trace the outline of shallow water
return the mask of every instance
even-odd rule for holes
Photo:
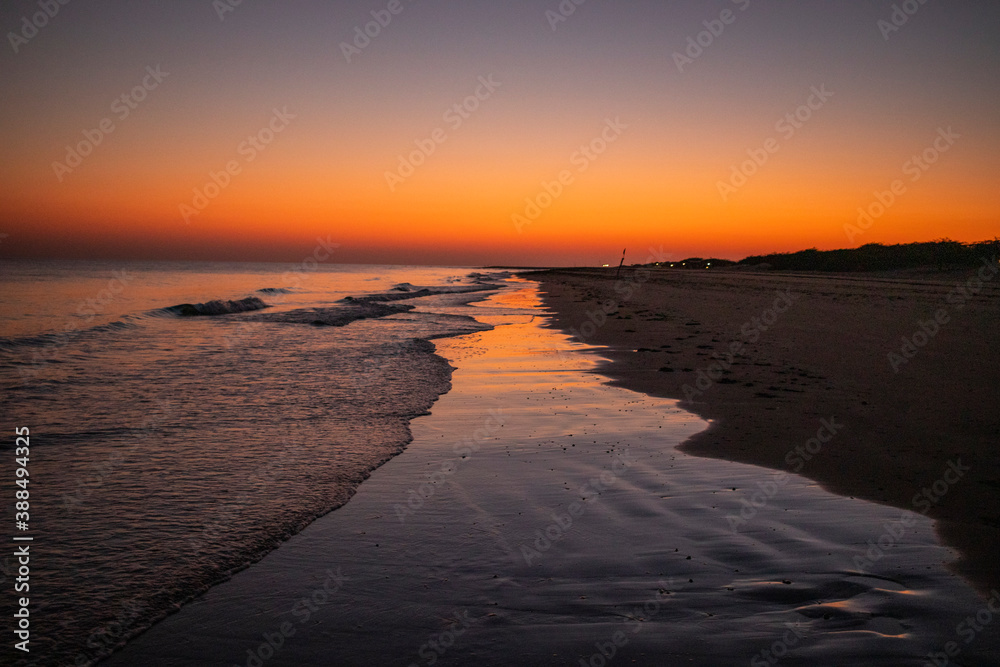
[[[5,267],[0,367],[5,428],[31,428],[32,619],[31,664],[80,664],[99,657],[194,596],[255,561],[317,517],[346,502],[371,470],[401,451],[410,439],[409,420],[425,412],[450,385],[451,366],[434,354],[428,339],[482,330],[485,326],[453,313],[366,312],[349,326],[312,326],[313,320],[351,321],[359,307],[340,303],[342,297],[386,290],[397,282],[424,280],[447,287],[469,283],[467,270],[339,267],[290,280],[285,266],[146,265],[126,268],[126,278],[99,313],[90,312],[117,271],[100,263]],[[254,295],[271,305],[261,312],[186,317],[166,309],[173,305],[247,299]],[[2,649],[5,665],[25,657],[6,643]],[[1,561],[11,589],[15,564],[9,554]],[[474,295],[422,298],[430,304],[478,297]],[[13,458],[13,438],[0,444],[0,452]],[[3,506],[6,525],[13,525],[13,506]]]
[[[138,664],[155,655],[160,664],[253,664],[546,665],[556,664],[827,665],[920,665],[952,641],[961,652],[954,664],[996,664],[997,642],[989,627],[969,638],[960,625],[986,603],[943,566],[955,555],[937,544],[931,523],[924,517],[827,493],[808,480],[792,476],[779,482],[772,470],[682,455],[675,447],[708,424],[666,401],[603,384],[593,353],[537,323],[541,315],[534,287],[525,287],[468,308],[495,330],[437,342],[438,352],[456,366],[452,390],[412,425],[414,440],[405,453],[378,469],[346,506],[322,518],[261,561],[136,640],[109,664]],[[857,559],[905,516],[905,527],[880,558],[859,571]],[[773,482],[778,487],[744,524],[731,521],[754,495]]]

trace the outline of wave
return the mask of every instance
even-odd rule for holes
[[[499,271],[494,271],[485,273],[475,272],[468,274],[468,277],[479,283],[485,283],[489,281],[505,280],[513,277],[514,273],[504,270]]]
[[[294,290],[287,288],[263,288],[256,291],[259,293],[268,295],[283,294],[291,294]]]
[[[105,333],[132,329],[137,326],[133,322],[117,320],[108,323],[78,329],[71,326],[60,332],[45,333],[29,336],[5,338],[0,338],[0,350],[12,350],[24,347],[59,347]]]
[[[498,274],[475,274],[476,280],[475,284],[434,286],[419,286],[406,282],[400,283],[390,288],[389,292],[344,297],[335,306],[304,309],[251,316],[258,321],[341,327],[357,320],[379,318],[408,312],[415,309],[416,305],[393,303],[399,301],[412,300],[435,295],[462,294],[497,290],[503,286],[485,281]],[[462,321],[476,322],[473,318],[461,316]]]
[[[412,299],[438,295],[471,293],[495,290],[500,288],[500,285],[486,282],[477,282],[476,284],[468,285],[442,286],[415,286],[409,283],[402,283],[394,286],[389,293],[372,294],[358,297],[350,296],[343,298],[341,303],[381,303]]]
[[[381,303],[418,298],[431,295],[436,293],[426,288],[421,288],[414,291],[402,291],[393,293],[379,294],[373,294],[359,297],[349,296],[342,299],[342,303]]]
[[[260,310],[271,307],[258,297],[247,297],[239,300],[215,300],[203,303],[194,304],[186,303],[160,309],[160,313],[168,314],[185,317],[202,316],[213,316],[246,312]]]
[[[413,310],[415,306],[400,304],[392,305],[376,302],[363,302],[322,308],[313,308],[261,315],[257,317],[258,321],[300,324],[307,324],[315,326],[331,326],[340,327],[361,319],[380,318]]]

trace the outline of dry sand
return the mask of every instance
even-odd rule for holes
[[[654,395],[682,399],[681,407],[715,421],[713,428],[695,436],[681,448],[693,454],[800,472],[833,492],[911,510],[933,518],[944,544],[959,548],[963,558],[952,566],[985,594],[1000,584],[1000,377],[1000,281],[995,258],[981,269],[982,283],[974,270],[950,272],[920,271],[887,275],[752,273],[728,270],[624,270],[616,282],[613,269],[558,270],[529,276],[542,282],[545,303],[557,313],[552,324],[588,343],[606,346],[611,362],[598,369],[622,386]],[[791,451],[815,432],[820,419],[835,417],[846,428],[807,460]],[[777,304],[780,310],[772,326],[759,321]],[[743,343],[735,360],[727,355],[733,342]],[[786,308],[779,293],[792,294],[793,305]],[[904,337],[917,341],[903,356]],[[897,374],[887,354],[897,352]],[[946,323],[934,328],[935,313]]]

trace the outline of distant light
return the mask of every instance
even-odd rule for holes
[[[609,264],[604,264],[601,266],[605,268],[609,267]]]

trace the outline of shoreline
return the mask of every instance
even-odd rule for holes
[[[554,312],[550,325],[589,344],[607,347],[599,353],[609,359],[596,371],[613,379],[612,384],[660,397],[678,399],[683,408],[712,421],[712,427],[683,443],[681,450],[694,455],[751,464],[807,476],[834,493],[917,512],[933,519],[942,542],[957,549],[962,557],[949,567],[970,581],[984,597],[1000,585],[1000,574],[992,564],[1000,545],[1000,415],[995,408],[1000,378],[1000,300],[1000,280],[986,281],[978,294],[960,293],[955,284],[974,277],[975,272],[936,274],[925,272],[896,279],[885,275],[748,273],[734,271],[638,270],[627,267],[616,282],[613,269],[560,269],[520,274],[539,283],[545,304]],[[845,425],[829,444],[811,439],[824,419]],[[902,343],[904,337],[915,342],[910,350]]]
[[[788,664],[837,665],[881,660],[891,664],[914,663],[952,638],[950,627],[981,605],[973,589],[939,565],[954,553],[938,544],[930,520],[825,492],[807,479],[792,476],[748,524],[735,530],[727,521],[770,476],[761,468],[685,455],[676,448],[707,423],[671,401],[612,386],[598,373],[594,351],[537,322],[546,318],[534,286],[493,296],[477,317],[496,329],[439,341],[438,353],[455,366],[452,389],[412,425],[414,439],[406,451],[376,470],[347,505],[321,518],[260,561],[149,630],[109,660],[108,665],[232,664],[250,667],[323,664],[504,665],[601,664],[615,658],[628,664],[661,665],[669,661],[706,666],[766,659],[772,650],[788,653]],[[852,564],[868,539],[893,521],[900,524],[892,556],[859,570]],[[962,656],[994,655],[996,641],[986,634]]]
[[[404,451],[411,438],[410,424],[450,390],[453,367],[434,351],[432,340],[486,329],[471,317],[448,313],[468,310],[467,304],[504,288],[502,284],[473,283],[447,268],[411,274],[338,271],[327,277],[325,295],[307,292],[274,302],[287,308],[264,320],[256,313],[225,313],[211,318],[146,317],[158,303],[209,302],[209,298],[175,299],[178,284],[189,293],[203,291],[204,266],[164,275],[135,277],[135,296],[121,320],[133,313],[136,325],[65,343],[40,381],[59,380],[40,402],[32,382],[12,380],[9,405],[49,447],[33,462],[33,473],[48,481],[32,504],[45,519],[39,534],[51,552],[34,592],[32,613],[60,632],[33,635],[30,655],[9,646],[0,652],[0,664],[83,664],[95,661],[270,553],[321,516],[345,505],[373,471]],[[436,313],[343,319],[344,293],[356,295],[355,304],[399,299],[401,278],[439,278],[432,288],[402,293]],[[265,270],[221,280],[248,288],[276,284]],[[38,358],[30,340],[7,351],[6,366]],[[55,323],[64,309],[51,307],[40,320]],[[52,282],[72,285],[73,272],[55,273]]]

